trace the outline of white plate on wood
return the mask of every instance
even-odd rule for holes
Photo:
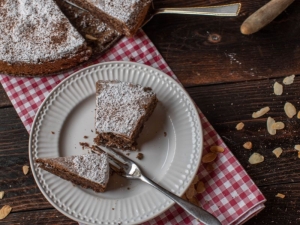
[[[45,157],[56,157],[77,155],[86,153],[78,142],[87,142],[93,145],[94,131],[95,97],[95,83],[99,80],[117,80],[129,82],[152,88],[157,95],[159,102],[152,116],[146,123],[138,141],[138,145],[144,155],[143,161],[136,159],[137,152],[131,152],[130,157],[140,165],[145,174],[159,184],[177,195],[181,196],[188,187],[196,173],[201,159],[203,141],[202,130],[196,108],[185,90],[169,76],[151,67],[131,62],[108,62],[91,66],[75,73],[59,84],[44,101],[37,113],[32,128],[29,141],[29,153],[31,168],[35,179],[41,191],[50,203],[62,213],[74,220],[87,224],[134,224],[141,223],[155,217],[174,204],[171,200],[153,188],[139,181],[127,180],[117,175],[112,175],[106,193],[96,193],[91,190],[75,186],[69,182],[38,168],[35,159]]]

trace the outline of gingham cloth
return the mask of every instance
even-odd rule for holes
[[[209,147],[213,145],[219,145],[225,148],[224,153],[219,154],[213,165],[215,169],[209,172],[201,164],[197,174],[200,180],[204,182],[206,189],[204,193],[196,195],[199,201],[201,206],[213,214],[224,224],[241,224],[256,214],[264,208],[265,197],[263,195],[228,148],[199,109],[199,114],[202,123],[204,136],[204,154],[209,151]],[[36,78],[13,77],[0,74],[1,82],[6,92],[28,132],[30,131],[33,120],[38,108],[45,98],[57,84],[76,71],[75,70],[65,73],[50,77]],[[123,38],[111,49],[93,62],[91,64],[110,61],[132,61],[146,64],[158,69],[171,76],[178,81],[176,77],[168,66],[155,47],[143,31],[139,31],[137,35],[133,38]],[[160,215],[143,224],[149,225],[166,224],[200,224],[197,220],[190,216],[179,206],[175,205]]]

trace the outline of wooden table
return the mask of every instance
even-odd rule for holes
[[[284,92],[282,96],[274,96],[273,91],[273,85],[275,81],[281,82],[285,76],[293,74],[300,74],[300,2],[296,1],[273,22],[260,32],[250,36],[243,36],[238,30],[245,18],[268,1],[264,0],[241,0],[242,6],[240,16],[233,18],[201,17],[176,15],[158,15],[143,28],[200,108],[234,154],[267,198],[266,209],[246,224],[300,224],[300,160],[292,146],[300,143],[300,119],[288,119],[283,110],[284,103],[288,101],[294,104],[300,111],[300,75],[292,85],[284,86]],[[22,172],[22,165],[29,165],[28,156],[28,134],[2,88],[0,86],[0,191],[5,190],[5,196],[0,205],[8,204],[13,207],[13,211],[5,220],[0,220],[0,224],[78,224],[60,213],[49,204],[38,189],[31,174],[24,176]],[[265,106],[269,106],[271,110],[267,115],[285,123],[286,128],[273,137],[266,130],[266,117],[252,120],[251,113]],[[191,1],[179,0],[156,0],[154,6],[159,7],[192,6],[211,5],[234,2],[225,0],[195,0]],[[265,162],[255,165],[249,165],[248,158],[254,152],[258,152],[265,156]],[[284,151],[280,158],[274,157],[272,150],[277,147],[282,147]],[[253,141],[253,150],[245,150],[242,146],[245,141]],[[235,127],[237,123],[243,121],[246,125],[243,131],[236,131]],[[282,193],[286,195],[285,199],[275,198],[276,193]],[[211,37],[216,41],[212,42]]]

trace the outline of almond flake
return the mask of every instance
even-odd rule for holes
[[[295,75],[291,75],[286,77],[285,77],[283,81],[283,82],[285,85],[289,85],[293,83],[294,81]]]
[[[279,147],[277,148],[272,151],[276,156],[278,158],[279,158],[283,151],[281,147]]]
[[[297,118],[300,119],[300,110],[297,115]]]
[[[199,179],[197,175],[196,175],[193,180],[192,183],[194,185],[198,183]]]
[[[4,205],[0,210],[0,220],[4,219],[11,211],[12,209],[13,208],[8,205]]]
[[[97,39],[97,38],[89,34],[86,34],[85,37],[90,40],[96,41]]]
[[[29,166],[25,165],[22,167],[22,168],[24,175],[27,175],[29,171]]]
[[[186,192],[186,196],[189,200],[195,196],[196,195],[196,191],[194,187],[192,187],[195,185],[193,185],[191,186],[190,186]]]
[[[286,197],[284,196],[286,195],[279,193],[274,197],[282,198],[282,199]]]
[[[294,148],[295,150],[300,151],[300,145],[298,144],[299,145],[295,145]]]
[[[241,122],[237,124],[236,127],[237,130],[242,130],[244,128],[244,124],[245,123]]]
[[[4,195],[4,191],[0,191],[0,199],[3,199]]]
[[[294,105],[288,102],[286,102],[284,106],[284,110],[286,114],[289,118],[292,118],[295,114],[296,116],[296,109]]]
[[[283,85],[279,84],[281,83],[275,82],[273,87],[274,89],[274,94],[277,95],[282,95],[283,91]]]
[[[224,152],[224,148],[220,146],[211,146],[210,149],[211,152],[218,153],[223,153]]]
[[[253,113],[252,116],[254,118],[258,118],[264,115],[268,112],[269,112],[270,108],[268,106],[263,108],[262,108],[258,111]]]
[[[208,153],[202,157],[202,162],[205,163],[209,163],[215,160],[217,156],[217,154],[215,153],[209,152],[211,153]]]
[[[272,127],[275,122],[275,120],[273,118],[269,117],[268,116],[267,123],[267,128],[268,132],[272,135],[275,135],[276,133],[276,129],[273,129]]]
[[[254,153],[250,156],[249,161],[249,163],[252,164],[256,164],[260,163],[264,161],[264,157],[260,154],[258,153]]]
[[[198,183],[196,189],[197,192],[199,193],[203,193],[205,191],[205,187],[203,182],[201,181],[199,182]]]
[[[249,150],[252,149],[252,142],[249,141],[243,144],[243,146],[244,148]]]
[[[276,123],[272,124],[271,128],[277,130],[284,129],[285,125],[283,122],[274,122]]]
[[[199,208],[200,204],[199,206],[199,202],[195,197],[191,197],[193,198],[189,199],[189,202],[193,204],[194,205],[198,206]]]

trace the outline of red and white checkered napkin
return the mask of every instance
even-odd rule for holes
[[[203,181],[206,187],[206,191],[197,197],[202,207],[211,212],[224,224],[239,224],[247,220],[264,208],[265,198],[239,163],[204,116],[199,109],[199,116],[200,116],[204,132],[204,154],[208,151],[210,146],[215,145],[219,145],[225,148],[225,152],[220,154],[214,164],[214,170],[209,172],[201,165],[198,172],[199,180]],[[0,75],[2,85],[25,126],[29,132],[36,112],[41,103],[54,87],[76,70],[55,76],[39,78],[32,78],[12,77],[4,75]],[[133,38],[123,38],[111,49],[91,64],[109,61],[133,61],[152,66],[177,79],[155,47],[143,31],[141,31]],[[145,223],[146,224],[200,224],[197,220],[190,216],[180,207],[175,205],[157,217]]]

